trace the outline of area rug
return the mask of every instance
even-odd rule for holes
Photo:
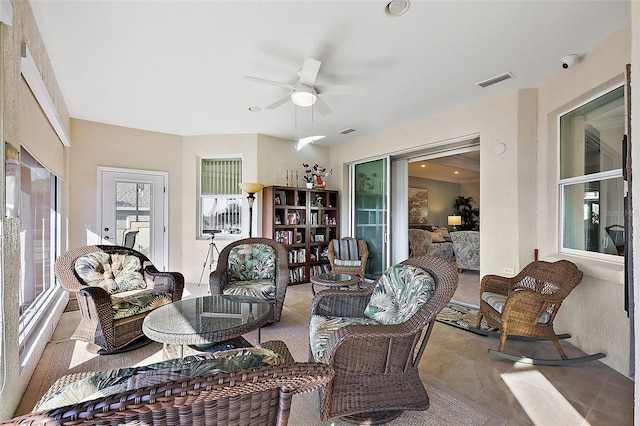
[[[454,302],[449,302],[437,316],[436,321],[462,329],[468,330],[471,328],[475,329],[478,315],[478,308]],[[491,329],[483,318],[481,326],[482,331]]]

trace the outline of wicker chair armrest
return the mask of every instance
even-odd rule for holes
[[[334,290],[325,290],[317,294],[312,300],[310,310],[312,315],[352,317],[362,317],[370,298],[373,286],[370,286],[365,289],[360,291]]]
[[[228,275],[226,269],[216,269],[211,273],[209,277],[209,281],[210,289],[212,294],[223,294],[223,291],[226,286],[228,282]]]
[[[369,254],[368,247],[366,241],[360,239],[359,244],[359,248],[361,255],[361,263],[366,266]]]
[[[505,303],[505,310],[509,307],[516,305],[526,304],[533,305],[539,305],[543,304],[547,305],[561,303],[564,298],[555,294],[543,294],[528,288],[520,287],[511,291]]]
[[[284,301],[289,283],[289,270],[287,260],[287,252],[282,244],[278,244],[273,246],[276,251],[276,275],[275,279],[276,283],[276,300],[280,300]]]
[[[507,296],[514,287],[514,283],[512,278],[505,277],[496,275],[486,275],[481,279],[480,292],[481,295],[484,292],[489,292],[503,295]]]
[[[184,276],[178,272],[168,272],[158,271],[154,265],[149,265],[144,268],[144,276],[146,280],[151,280],[153,283],[153,288],[160,291],[171,292],[173,295],[173,301],[181,300],[182,295],[184,288]]]
[[[79,295],[87,297],[88,303],[97,306],[95,307],[108,306],[110,310],[112,305],[111,296],[104,289],[100,287],[90,286],[85,286],[79,291]]]

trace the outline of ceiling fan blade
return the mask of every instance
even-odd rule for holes
[[[243,79],[260,83],[266,84],[273,85],[286,88],[289,89],[293,89],[294,86],[290,84],[286,83],[269,80],[250,76],[243,76]]]
[[[359,95],[364,93],[363,88],[358,86],[338,85],[315,85],[314,87],[318,93],[324,94],[337,95]]]
[[[314,107],[323,115],[328,115],[332,113],[333,112],[331,109],[324,101],[320,96],[318,96],[315,103],[314,102]]]
[[[275,109],[280,106],[284,104],[289,101],[290,101],[291,98],[290,95],[288,95],[271,104],[265,107],[265,109]]]
[[[310,86],[313,86],[320,68],[322,62],[309,58],[305,58],[304,60],[302,69],[300,73],[300,83]]]

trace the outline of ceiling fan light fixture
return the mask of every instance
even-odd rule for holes
[[[317,99],[317,96],[315,90],[307,85],[300,84],[292,89],[291,95],[291,99],[294,104],[301,107],[308,107],[314,105]]]

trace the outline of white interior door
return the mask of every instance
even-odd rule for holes
[[[98,212],[98,233],[103,244],[109,244],[126,246],[141,252],[147,256],[159,270],[165,270],[168,262],[166,230],[167,222],[166,173],[100,167],[98,171],[98,185],[100,189]]]

